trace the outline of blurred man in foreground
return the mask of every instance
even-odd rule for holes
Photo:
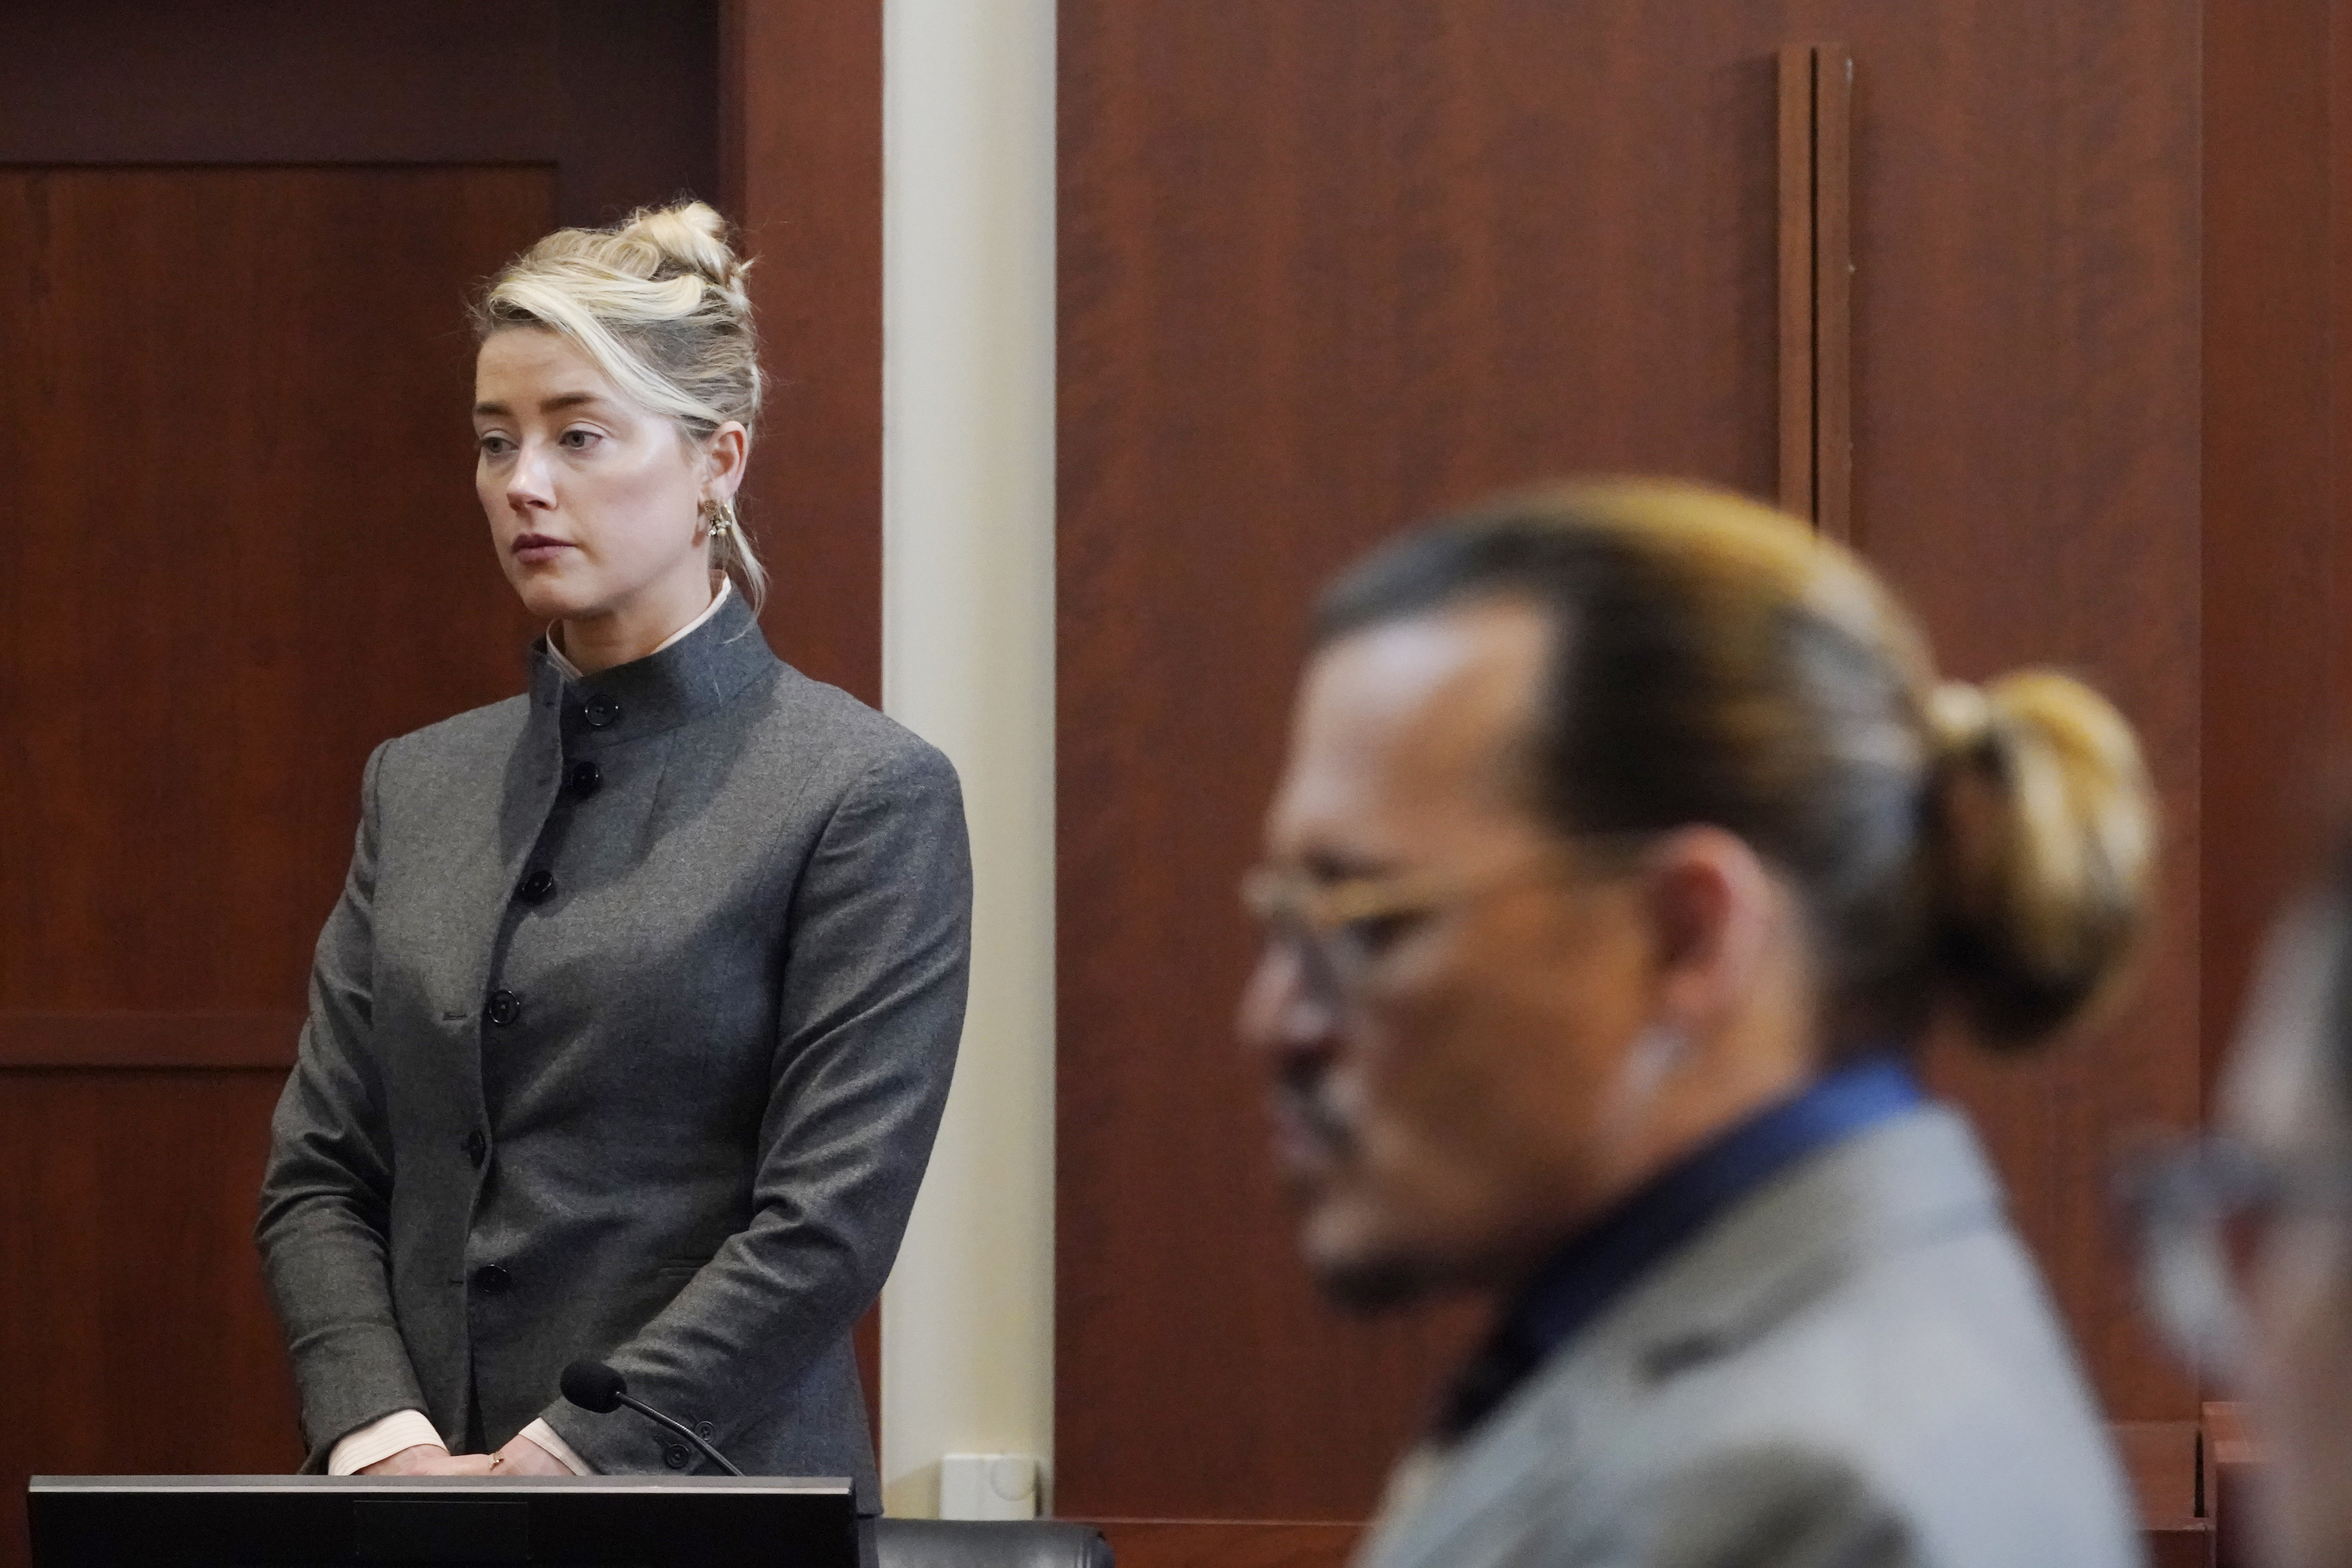
[[[2142,931],[2152,826],[2148,792],[2127,727],[2087,689],[2047,672],[1939,687],[1909,618],[1855,560],[1793,521],[1711,490],[1620,484],[1515,500],[1402,541],[1352,571],[1324,600],[1261,868],[1244,889],[1267,934],[1241,1026],[1274,1078],[1278,1152],[1301,1206],[1306,1260],[1334,1296],[1373,1306],[1451,1289],[1488,1294],[1502,1312],[1420,1452],[1400,1468],[1369,1564],[1944,1564],[1958,1568],[2121,1568],[2139,1557],[2124,1491],[2079,1372],[1968,1127],[1924,1096],[1908,1062],[1930,1019],[1949,1016],[1989,1048],[2026,1048],[2057,1037],[2109,993]]]
[[[2187,1358],[2249,1399],[2263,1462],[2256,1468],[2254,1539],[2272,1568],[2344,1568],[2352,1563],[2352,856],[2345,858],[2331,886],[2305,898],[2275,931],[2222,1091],[2220,1134],[2185,1148],[2147,1173],[2139,1193],[2153,1303]]]

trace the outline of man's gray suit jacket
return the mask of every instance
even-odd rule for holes
[[[1561,1349],[1452,1454],[1366,1545],[1363,1568],[1534,1568],[1535,1564],[1655,1568],[1835,1568],[1920,1563],[1943,1568],[2124,1568],[2141,1560],[2131,1511],[2098,1415],[2032,1265],[2006,1223],[2000,1192],[1964,1122],[1945,1109],[1921,1109],[1811,1158],[1743,1201]]]
[[[637,1396],[705,1431],[747,1473],[853,1476],[870,1507],[876,1475],[850,1334],[890,1267],[932,1142],[953,1065],[965,1000],[971,881],[959,784],[941,754],[883,716],[775,659],[747,606],[732,595],[708,622],[660,653],[572,683],[535,649],[529,693],[383,744],[367,763],[358,843],[343,892],[320,939],[297,1065],[278,1103],[257,1234],[292,1354],[313,1470],[341,1436],[403,1406],[423,1409],[451,1445],[498,1446],[539,1416],[600,1472],[703,1468],[636,1413],[589,1414],[559,1398],[560,1371],[582,1356],[609,1360]]]

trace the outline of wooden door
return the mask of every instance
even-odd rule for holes
[[[1853,500],[1858,543],[1924,616],[1950,670],[1967,677],[2052,659],[2088,673],[2142,728],[2175,833],[2166,864],[2168,913],[2139,1004],[2121,1024],[2055,1061],[1995,1070],[1939,1052],[1934,1075],[1974,1110],[2014,1191],[2017,1212],[2117,1419],[2190,1419],[2194,1396],[2140,1331],[2102,1208],[2109,1141],[2122,1128],[2198,1119],[2199,6],[2190,0],[1972,0],[1930,7],[1739,0],[1595,6],[1405,0],[1066,0],[1061,14],[1059,1506],[1081,1516],[1360,1521],[1460,1340],[1459,1322],[1337,1321],[1303,1283],[1229,1019],[1252,948],[1234,898],[1272,781],[1310,594],[1339,564],[1413,518],[1543,474],[1623,469],[1697,476],[1769,496],[1776,488],[1776,51],[1835,39],[1853,51]]]

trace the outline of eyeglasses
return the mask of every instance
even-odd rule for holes
[[[2141,1285],[2149,1312],[2180,1355],[2195,1369],[2227,1374],[2239,1365],[2247,1340],[2246,1282],[2268,1228],[2291,1214],[2352,1215],[2352,1163],[2284,1161],[2222,1135],[2187,1140],[2131,1160],[2117,1175],[2116,1196],[2137,1232],[2140,1248]]]
[[[1264,927],[1268,943],[1286,943],[1297,952],[1308,993],[1318,1002],[1339,1007],[1360,996],[1380,961],[1412,926],[1447,910],[1507,888],[1560,876],[1567,867],[1560,854],[1540,854],[1475,870],[1433,870],[1323,880],[1297,868],[1261,866],[1244,875],[1241,889],[1243,904]]]

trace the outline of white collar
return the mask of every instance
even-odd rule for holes
[[[704,625],[716,615],[731,593],[731,578],[723,576],[709,605],[694,618],[667,638],[646,656],[662,651],[684,639]],[[558,623],[551,623],[544,638],[549,660],[560,674],[569,680],[578,681],[585,678],[561,650],[556,635]]]

